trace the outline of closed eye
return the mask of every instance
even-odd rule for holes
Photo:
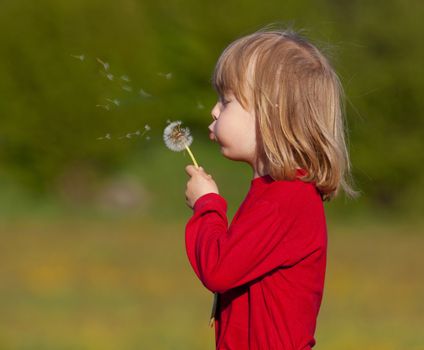
[[[224,106],[231,102],[231,100],[228,100],[224,98],[221,98],[221,102],[223,106],[224,104]]]

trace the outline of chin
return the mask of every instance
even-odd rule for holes
[[[246,161],[245,158],[239,155],[235,155],[228,151],[229,150],[221,146],[220,150],[222,155],[226,158],[230,160],[237,161]]]

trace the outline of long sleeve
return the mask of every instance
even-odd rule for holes
[[[206,288],[212,291],[221,293],[254,280],[278,267],[291,265],[318,249],[314,237],[307,235],[309,223],[313,224],[314,218],[307,215],[309,206],[302,198],[302,194],[294,192],[279,202],[260,198],[241,215],[238,221],[227,228],[226,203],[224,198],[215,193],[208,193],[199,198],[193,207],[194,213],[186,225],[186,251],[191,264],[195,272]]]

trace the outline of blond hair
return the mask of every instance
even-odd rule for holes
[[[338,194],[341,187],[350,198],[358,197],[359,193],[354,190],[349,183],[351,179],[351,166],[345,140],[346,123],[344,119],[343,90],[339,79],[326,57],[313,45],[293,30],[261,30],[240,38],[230,44],[223,52],[217,62],[212,79],[213,86],[222,99],[231,92],[244,108],[254,112],[256,119],[256,129],[257,145],[255,162],[257,167],[261,167],[276,180],[293,180],[296,175],[296,168],[304,169],[308,173],[300,180],[314,183],[323,201],[329,201]]]

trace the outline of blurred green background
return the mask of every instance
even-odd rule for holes
[[[120,1],[78,0],[42,0],[36,1],[0,0],[0,301],[0,349],[214,349],[214,331],[207,326],[213,296],[195,276],[185,254],[184,227],[192,212],[185,204],[186,166],[192,162],[187,154],[170,152],[161,139],[167,120],[182,120],[192,131],[194,141],[191,148],[199,163],[214,177],[228,203],[228,215],[230,220],[247,192],[252,174],[247,165],[223,159],[216,144],[208,140],[209,113],[217,97],[209,82],[214,65],[222,50],[233,40],[272,23],[302,31],[330,57],[345,87],[350,152],[356,189],[363,193],[357,200],[349,200],[342,194],[333,202],[325,203],[329,238],[328,265],[324,297],[316,329],[317,349],[424,349],[423,258],[424,167],[423,114],[424,74],[422,41],[424,6],[419,0],[365,1],[262,1],[124,0]]]

